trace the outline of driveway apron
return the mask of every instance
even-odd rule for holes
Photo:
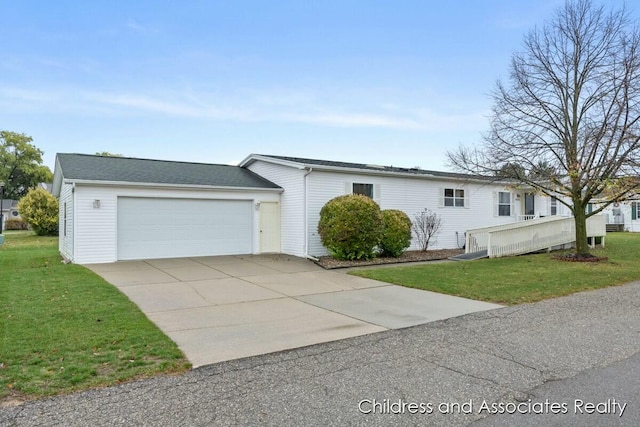
[[[397,329],[500,307],[492,304],[407,288],[349,275],[342,272],[324,270],[310,261],[285,255],[241,255],[118,262],[109,264],[85,265],[119,289],[141,308],[143,312],[181,348],[194,367],[234,359],[289,349],[393,329]]]

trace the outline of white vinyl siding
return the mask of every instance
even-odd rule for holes
[[[280,197],[281,239],[280,244],[282,253],[298,256],[305,256],[304,243],[304,226],[305,222],[304,213],[305,200],[304,199],[304,176],[306,171],[286,166],[258,161],[251,164],[248,169],[260,175],[284,189]]]
[[[74,234],[73,223],[74,220],[73,185],[69,184],[62,184],[61,188],[59,204],[59,250],[62,256],[67,259],[73,259],[73,238]]]
[[[379,198],[376,200],[382,209],[398,209],[403,211],[412,219],[418,213],[427,208],[439,214],[443,221],[443,228],[431,248],[436,249],[461,247],[464,243],[464,233],[467,229],[513,222],[513,218],[493,217],[492,193],[496,187],[484,184],[467,184],[463,186],[456,182],[423,178],[385,176],[319,171],[315,170],[309,176],[309,221],[307,230],[309,237],[309,255],[318,256],[327,254],[317,233],[319,213],[326,202],[335,197],[342,195],[355,182],[374,184],[374,196],[378,187]],[[465,209],[457,208],[438,209],[444,196],[443,188],[452,188],[463,189]],[[418,249],[414,241],[411,249]]]
[[[64,202],[62,206],[62,213],[63,219],[61,223],[62,225],[62,229],[59,233],[63,234],[61,235],[66,237],[67,233],[67,226],[68,228],[67,219],[67,215],[68,211],[67,202]]]
[[[282,208],[284,212],[286,199],[292,220],[287,220],[283,211],[282,215],[283,239],[282,252],[305,256],[305,252],[288,252],[285,248],[285,226],[298,236],[300,247],[304,246],[304,233],[308,234],[308,255],[315,256],[327,255],[327,251],[323,246],[317,232],[320,211],[329,199],[346,194],[353,194],[353,183],[365,183],[373,185],[374,200],[380,205],[381,209],[398,209],[404,211],[411,219],[426,208],[435,212],[442,218],[443,224],[442,230],[430,246],[434,249],[451,248],[461,248],[464,243],[464,233],[468,229],[514,222],[518,212],[514,207],[514,194],[511,195],[511,217],[501,217],[497,215],[497,191],[505,191],[504,187],[488,183],[462,183],[456,180],[421,176],[411,177],[378,174],[365,172],[361,173],[330,171],[315,169],[304,178],[306,171],[295,165],[290,166],[274,164],[264,160],[254,160],[248,168],[284,188],[282,195]],[[456,208],[444,208],[444,188],[463,190],[464,209]],[[296,222],[297,215],[302,215],[305,211],[305,201],[303,189],[306,181],[306,209],[308,217],[305,230],[303,218]],[[418,249],[414,241],[411,249]]]

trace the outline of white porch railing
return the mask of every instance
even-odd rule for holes
[[[518,215],[517,220],[518,221],[526,221],[539,218],[541,217],[537,214],[533,215]]]
[[[467,231],[465,253],[485,251],[490,258],[522,254],[546,249],[575,242],[575,225],[573,217],[558,217],[554,216],[496,226],[480,228]],[[587,219],[587,236],[592,240],[596,237],[603,237],[603,245],[606,232],[605,219],[604,215],[595,215]]]

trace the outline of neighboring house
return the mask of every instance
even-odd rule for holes
[[[52,183],[47,183],[43,182],[38,184],[38,187],[43,189],[50,193],[52,192]]]
[[[57,154],[52,193],[60,199],[59,249],[64,258],[76,263],[101,263],[122,260],[270,252],[280,252],[279,239],[279,201],[282,188],[247,169],[233,166],[73,154]]]
[[[239,164],[251,170],[284,188],[281,198],[281,252],[299,256],[319,256],[327,254],[317,233],[320,210],[327,201],[340,195],[358,193],[371,197],[384,209],[400,209],[412,218],[417,213],[427,208],[437,213],[443,220],[443,228],[431,248],[461,248],[465,243],[465,231],[474,228],[508,223],[543,216],[565,214],[565,208],[557,200],[535,194],[529,189],[517,189],[505,182],[500,183],[484,178],[461,174],[365,164],[361,164],[277,156],[251,154]],[[415,241],[412,248],[417,248]]]
[[[497,182],[469,175],[393,167],[253,154],[236,166],[205,164],[77,154],[57,154],[52,193],[60,199],[60,251],[65,258],[77,263],[94,263],[139,259],[240,254],[277,253],[314,257],[326,254],[317,232],[320,210],[329,199],[345,194],[360,193],[373,198],[384,209],[400,209],[412,217],[426,208],[436,212],[443,219],[443,228],[431,248],[461,248],[465,243],[465,231],[474,228],[511,223],[536,217],[567,214],[562,204],[548,197],[534,194],[531,189],[520,189],[505,182]]]
[[[19,201],[15,200],[6,199],[1,202],[0,208],[2,215],[3,220],[2,229],[6,229],[5,224],[6,220],[11,219],[21,219],[18,210],[17,206]]]
[[[629,200],[611,204],[605,208],[602,212],[606,219],[608,226],[611,231],[621,231],[640,232],[640,200]],[[597,201],[592,206],[598,206]],[[588,207],[588,211],[592,210],[592,207]]]

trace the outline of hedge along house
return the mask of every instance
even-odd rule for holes
[[[298,256],[319,256],[327,254],[317,233],[320,209],[332,198],[346,194],[359,193],[373,198],[384,209],[398,209],[404,211],[412,220],[414,215],[426,208],[435,212],[443,219],[443,228],[430,248],[462,248],[465,243],[465,232],[470,229],[510,223],[544,216],[568,214],[568,210],[556,199],[536,194],[530,189],[518,189],[506,182],[498,182],[468,175],[408,168],[318,160],[279,156],[251,154],[241,162],[240,166],[256,173],[283,188],[280,202],[281,222],[281,252]],[[412,248],[417,250],[417,243],[414,238]]]
[[[52,192],[60,201],[59,249],[64,258],[76,263],[102,263],[123,260],[280,252],[280,199],[283,188],[247,169],[235,166],[73,154],[57,154]]]

